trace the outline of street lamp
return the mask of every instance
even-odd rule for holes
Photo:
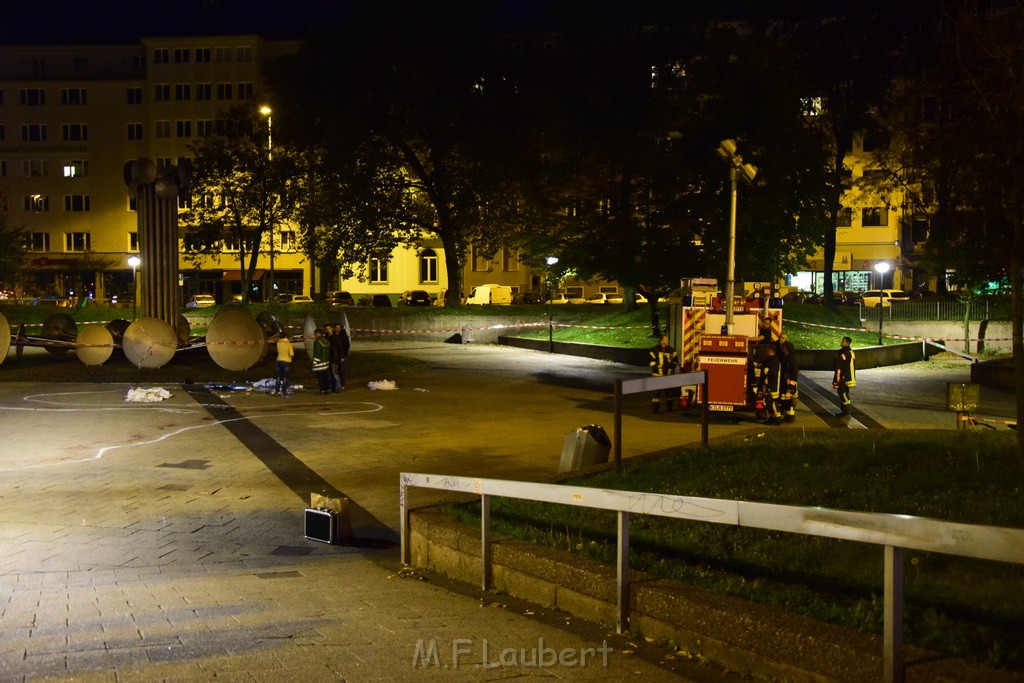
[[[137,307],[137,296],[138,292],[136,276],[136,270],[142,260],[136,255],[132,255],[127,260],[128,265],[132,268],[133,303],[133,321],[136,317]]]
[[[875,268],[879,275],[879,282],[878,314],[879,327],[878,338],[878,343],[881,347],[883,343],[883,310],[885,273],[890,269],[889,263],[885,261],[880,261],[876,263]]]
[[[557,257],[550,256],[546,258],[547,269],[545,269],[544,288],[546,291],[548,300],[549,324],[549,353],[553,353],[553,295],[550,289],[549,282],[549,274],[551,266],[557,264],[559,260]]]
[[[726,333],[731,334],[733,330],[733,300],[735,285],[735,254],[737,199],[737,189],[738,179],[741,174],[748,183],[752,182],[757,173],[757,169],[754,165],[743,162],[742,157],[736,153],[737,149],[736,142],[730,138],[722,141],[716,151],[719,156],[729,167],[731,190],[730,225],[729,232],[726,297]]]
[[[275,247],[274,222],[272,218],[269,228],[269,275],[267,287],[272,300],[274,293],[274,261]],[[268,162],[272,161],[272,108],[268,105],[262,105],[259,110],[260,114],[267,118],[267,156]],[[244,300],[248,300],[246,296]]]

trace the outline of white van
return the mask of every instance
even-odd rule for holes
[[[484,284],[474,288],[471,292],[465,303],[469,304],[486,305],[490,304],[497,305],[511,305],[512,301],[512,290],[510,286],[494,284]]]

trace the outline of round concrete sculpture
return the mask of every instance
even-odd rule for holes
[[[283,327],[279,320],[272,314],[266,311],[261,311],[256,317],[256,321],[262,329],[265,336],[270,337],[276,336],[283,333]]]
[[[77,335],[77,326],[74,320],[70,315],[63,313],[55,313],[50,316],[44,321],[41,333],[41,337],[53,340],[73,342]],[[46,350],[53,355],[64,355],[71,347],[50,346],[45,346]]]
[[[11,336],[9,324],[4,315],[0,312],[0,365],[4,362],[7,356],[10,346],[11,340]]]
[[[235,371],[246,370],[260,360],[266,346],[261,328],[249,312],[245,310],[234,310],[218,314],[211,323],[206,334],[207,350],[215,363],[226,370]]]
[[[124,319],[114,319],[106,324],[105,328],[110,334],[115,345],[121,345],[125,332],[131,323]]]
[[[190,324],[184,315],[179,314],[177,320],[177,326],[176,331],[179,344],[186,344],[189,340],[191,332],[191,328]]]
[[[122,348],[129,361],[141,368],[157,368],[161,367],[174,357],[177,347],[176,335],[172,326],[164,320],[152,317],[143,317],[132,323],[125,332],[122,342]]]
[[[313,358],[313,346],[315,338],[315,331],[317,327],[315,320],[310,316],[306,316],[303,327],[303,344],[308,357],[311,361]]]
[[[113,337],[108,328],[97,325],[91,325],[84,328],[82,332],[78,334],[76,341],[76,353],[79,360],[87,366],[101,365],[112,356],[114,346]]]

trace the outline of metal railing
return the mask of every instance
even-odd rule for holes
[[[888,306],[883,307],[883,317],[888,320],[917,321],[938,321],[955,322],[964,320],[965,314],[969,313],[969,321],[988,320],[1010,320],[1011,316],[1009,301],[981,299],[968,302],[958,301],[894,301]],[[862,303],[858,304],[861,319],[873,320],[878,318],[877,306],[868,307]]]
[[[629,573],[630,514],[643,514],[876,544],[884,547],[884,616],[883,657],[885,681],[904,680],[903,629],[903,566],[905,549],[1024,564],[1024,530],[964,524],[904,515],[856,512],[731,500],[612,490],[562,485],[404,472],[400,474],[400,523],[402,563],[411,563],[409,487],[418,487],[479,495],[481,502],[482,589],[491,588],[490,502],[494,496],[607,510],[617,512],[617,629],[620,634],[627,629],[629,614]]]

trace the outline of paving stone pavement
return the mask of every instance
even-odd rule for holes
[[[152,404],[126,403],[124,385],[0,383],[0,681],[74,680],[79,681],[231,680],[248,681],[379,681],[535,679],[622,680],[731,679],[712,667],[676,661],[677,673],[658,663],[669,650],[497,595],[483,594],[399,567],[396,537],[398,472],[418,464],[477,473],[550,475],[565,428],[559,420],[537,430],[555,446],[541,456],[516,455],[536,444],[491,443],[488,465],[471,448],[479,434],[467,428],[468,448],[450,434],[451,420],[438,416],[434,429],[422,430],[423,417],[447,411],[445,385],[464,393],[472,385],[487,394],[457,414],[462,423],[510,419],[492,401],[508,395],[510,383],[545,413],[607,400],[606,392],[586,387],[586,377],[636,371],[596,361],[574,360],[560,370],[575,381],[518,379],[499,353],[446,348],[424,377],[403,377],[404,390],[380,393],[354,387],[339,396],[297,394],[292,400],[171,385],[172,398]],[[320,484],[350,497],[355,537],[350,545],[327,545],[304,538],[301,524],[306,495]],[[632,453],[650,449],[649,438],[634,441]],[[454,362],[475,355],[479,368]],[[525,366],[537,372],[536,354]]]

